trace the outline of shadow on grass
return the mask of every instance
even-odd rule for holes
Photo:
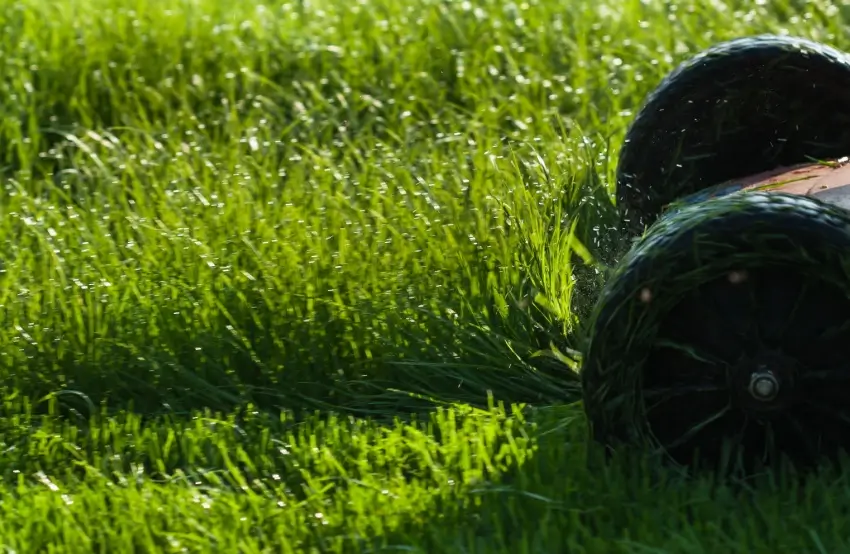
[[[314,307],[311,323],[305,325],[249,301],[244,303],[234,299],[222,303],[230,317],[222,317],[202,333],[183,328],[178,317],[161,313],[154,333],[130,320],[110,322],[107,333],[78,348],[52,348],[50,344],[27,345],[17,352],[22,360],[5,384],[33,399],[63,390],[62,403],[83,413],[104,401],[115,407],[132,403],[136,412],[151,414],[188,411],[208,408],[227,412],[250,403],[263,410],[292,410],[299,412],[320,409],[353,414],[388,417],[421,410],[448,401],[484,406],[488,394],[513,402],[547,403],[577,399],[577,377],[570,368],[550,356],[539,356],[550,349],[550,341],[565,341],[540,309],[511,310],[507,317],[477,313],[476,305],[441,315],[425,309],[400,312],[362,302],[352,308],[356,317],[383,323],[371,337],[325,305]]]

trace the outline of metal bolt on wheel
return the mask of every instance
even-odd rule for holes
[[[780,387],[779,382],[770,370],[763,370],[755,372],[751,375],[750,384],[748,388],[749,392],[754,399],[764,402],[769,402],[773,400],[777,397]]]

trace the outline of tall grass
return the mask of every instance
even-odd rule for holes
[[[584,340],[581,322],[608,267],[622,250],[610,187],[622,134],[643,97],[678,61],[715,41],[758,32],[789,32],[846,47],[845,6],[827,2],[677,2],[539,0],[527,2],[407,0],[311,1],[271,4],[217,0],[72,0],[62,3],[4,0],[0,2],[0,382],[5,400],[0,420],[0,543],[9,551],[243,551],[565,552],[653,551],[641,544],[685,552],[839,551],[845,501],[818,482],[805,489],[774,487],[743,503],[729,488],[646,483],[637,469],[588,467],[579,407],[575,371]],[[791,504],[801,509],[799,519],[775,526]]]

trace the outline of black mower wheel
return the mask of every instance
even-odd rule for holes
[[[850,447],[850,213],[810,198],[786,194],[753,192],[736,194],[685,207],[657,222],[627,255],[602,292],[592,322],[590,342],[582,368],[584,405],[593,438],[611,448],[633,447],[654,452],[682,467],[772,467],[783,458],[798,467],[809,467]]]
[[[647,99],[627,132],[617,168],[617,197],[628,233],[638,235],[658,217],[665,205],[709,186],[784,166],[819,159],[838,158],[850,152],[850,56],[831,47],[800,38],[763,35],[720,43],[685,62],[665,78]]]

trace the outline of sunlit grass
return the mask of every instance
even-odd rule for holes
[[[319,1],[272,4],[218,0],[73,0],[61,3],[0,1],[0,238],[0,477],[0,544],[9,552],[689,552],[838,552],[847,547],[847,484],[837,475],[804,485],[761,483],[753,490],[654,476],[625,461],[603,465],[586,442],[575,371],[583,342],[581,322],[606,271],[623,247],[609,197],[619,142],[640,101],[679,60],[719,40],[760,32],[788,32],[846,47],[846,7],[823,2],[667,2],[550,0],[517,3],[420,0]]]

